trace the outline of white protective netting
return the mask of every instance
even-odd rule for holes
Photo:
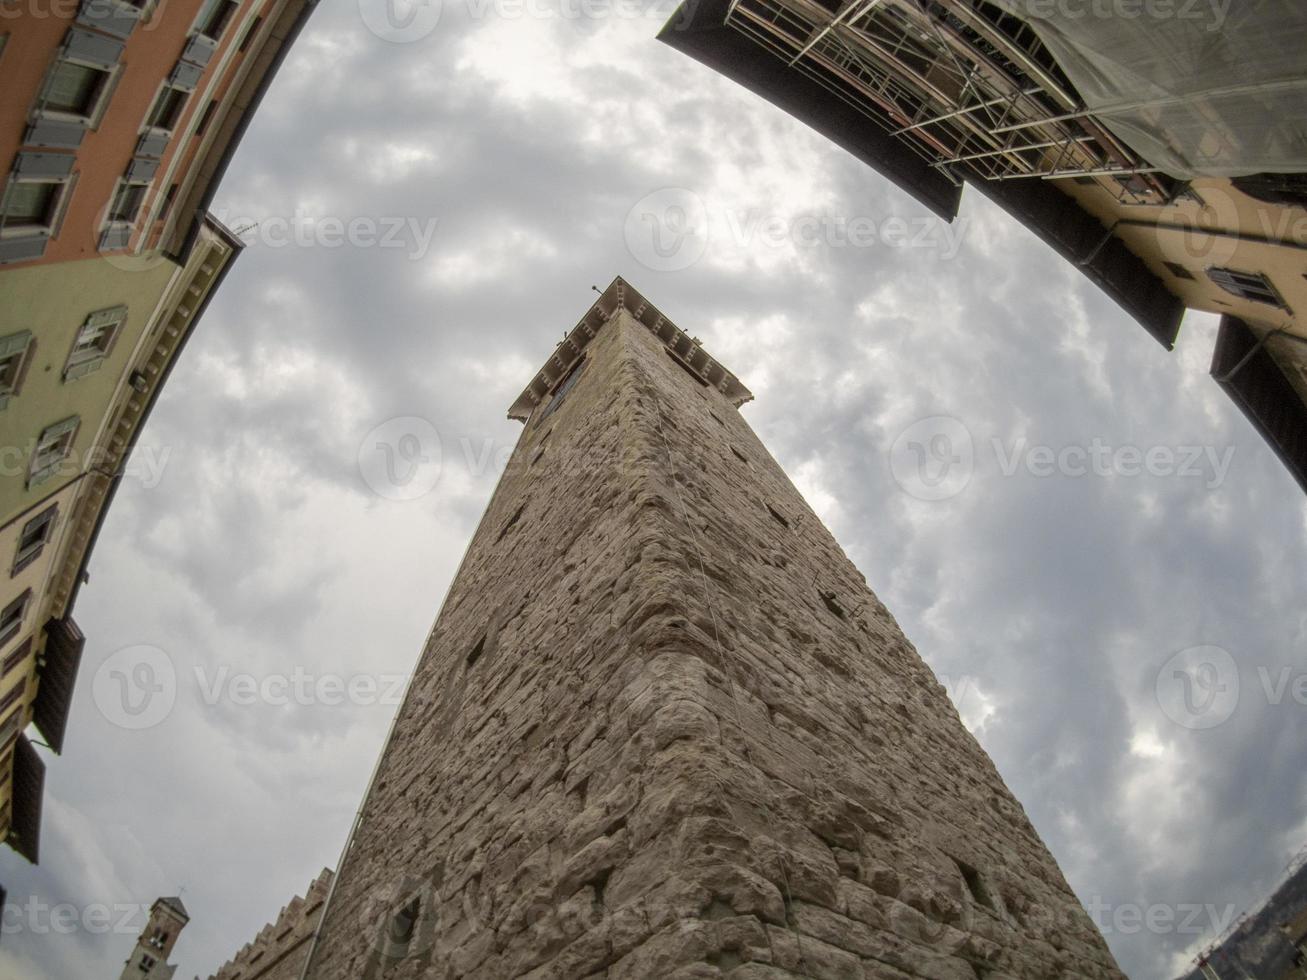
[[[1307,0],[990,0],[996,5],[1028,21],[1068,75],[1094,116],[1151,165],[1177,178],[1307,172]]]

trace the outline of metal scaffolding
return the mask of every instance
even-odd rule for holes
[[[896,135],[956,183],[967,177],[999,181],[1019,179],[1112,178],[1124,204],[1167,204],[1176,194],[1176,183],[1139,158],[1092,117],[1031,26],[983,0],[844,0],[834,10],[814,0],[732,0],[726,22]]]

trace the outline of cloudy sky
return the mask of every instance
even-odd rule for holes
[[[1142,980],[1170,978],[1210,925],[1263,896],[1307,837],[1306,708],[1292,696],[1306,645],[1307,526],[1302,492],[1206,374],[1216,321],[1192,314],[1170,356],[1063,261],[974,193],[953,227],[938,224],[880,177],[769,106],[652,39],[670,7],[589,4],[589,11],[504,0],[455,0],[390,40],[375,9],[332,0],[314,16],[255,120],[214,205],[251,242],[185,353],[141,443],[163,472],[127,480],[107,522],[76,614],[89,638],[64,757],[49,766],[41,867],[0,853],[0,879],[25,909],[0,940],[0,977],[58,980],[117,976],[141,919],[105,931],[93,906],[113,911],[181,890],[193,918],[177,950],[178,977],[208,976],[337,856],[394,712],[394,686],[410,668],[519,428],[504,411],[558,340],[614,275],[623,274],[745,381],[758,397],[744,412],[937,672],[1104,931],[1126,972]],[[143,649],[175,682],[175,703],[132,731],[103,692],[106,673]],[[294,704],[276,683],[300,677],[374,678],[350,703]],[[422,478],[398,494],[359,460],[382,439],[411,459],[421,441]],[[82,925],[58,929],[42,905],[76,906]],[[247,673],[274,696],[245,698]]]

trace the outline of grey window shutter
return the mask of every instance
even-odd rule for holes
[[[167,136],[156,133],[146,133],[140,138],[136,150],[136,156],[161,157],[168,144],[169,140]]]
[[[122,41],[79,28],[71,28],[64,42],[65,56],[80,61],[86,62],[107,69],[117,64],[124,47]]]
[[[125,304],[90,313],[83,326],[94,327],[119,322],[125,318],[128,308]]]
[[[182,61],[176,65],[168,80],[169,84],[189,92],[194,90],[202,73],[202,69],[196,66]]]
[[[1222,268],[1209,268],[1206,273],[1212,282],[1225,291],[1239,297],[1243,297],[1243,289],[1228,269]]]
[[[85,126],[81,123],[47,119],[40,119],[27,129],[24,139],[25,145],[66,148],[75,148],[79,146],[86,132]]]
[[[181,60],[202,68],[207,64],[216,50],[218,42],[202,34],[194,34],[190,38],[181,56]]]
[[[48,153],[47,152],[20,152],[15,161],[14,170],[17,175],[23,178],[38,178],[42,177],[65,178],[71,173],[75,159],[75,155],[60,153]]]
[[[151,180],[159,167],[159,160],[142,157],[137,157],[131,161],[126,173],[127,179],[132,182],[147,182]]]
[[[127,38],[135,27],[139,18],[139,11],[130,5],[118,3],[113,0],[84,0],[77,18],[77,23],[92,27],[123,39]]]
[[[115,250],[125,248],[129,244],[133,229],[132,225],[118,224],[112,224],[102,233],[99,245],[99,251]]]
[[[41,441],[60,437],[69,432],[75,431],[80,426],[80,416],[73,415],[53,424],[43,431],[41,435]]]
[[[103,364],[105,360],[103,355],[68,366],[62,375],[65,381],[73,381],[97,371]]]
[[[0,339],[0,359],[10,357],[25,350],[28,346],[32,337],[31,331],[20,331],[20,332],[8,335]]]
[[[0,239],[0,264],[5,263],[23,261],[42,257],[49,237],[41,233],[20,238]]]

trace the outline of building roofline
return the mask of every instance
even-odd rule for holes
[[[233,252],[223,264],[194,314],[189,320],[186,329],[147,398],[131,440],[123,458],[128,459],[135,446],[136,439],[144,429],[157,402],[187,344],[214,297],[221,287],[244,246],[243,242],[213,215],[206,213],[202,222],[211,227],[224,241],[235,243]],[[113,475],[81,560],[64,611],[64,616],[71,616],[82,585],[87,577],[89,563],[105,520],[124,476],[125,465]]]
[[[194,205],[194,217],[175,253],[169,255],[183,266],[198,235],[201,224],[210,219],[226,230],[209,212],[218,188],[245,134],[252,119],[270,88],[291,48],[316,8],[318,0],[302,0],[301,5],[267,68],[260,76],[243,109],[237,109],[239,116],[231,135],[214,161],[212,171],[199,198]],[[193,164],[202,175],[208,158],[200,158]]]
[[[866,115],[805,74],[789,69],[775,56],[726,23],[730,0],[686,0],[672,15],[656,38],[734,81],[796,118],[873,168],[943,220],[952,221],[958,214],[962,185],[930,165],[904,143],[879,126],[869,124]]]
[[[658,35],[659,39],[756,93],[817,131],[881,174],[941,219],[951,221],[958,215],[963,181],[974,186],[1081,271],[1168,350],[1175,346],[1185,305],[1156,274],[1112,232],[1070,196],[1046,180],[985,181],[962,174],[951,176],[932,166],[886,128],[725,22],[730,0],[685,0]]]
[[[508,417],[525,423],[537,407],[562,380],[566,378],[600,328],[621,310],[625,310],[658,337],[686,367],[700,377],[704,383],[718,390],[737,407],[753,399],[753,395],[736,376],[708,354],[697,339],[690,337],[620,276],[616,276],[574,328],[556,347],[543,366],[510,407]]]

